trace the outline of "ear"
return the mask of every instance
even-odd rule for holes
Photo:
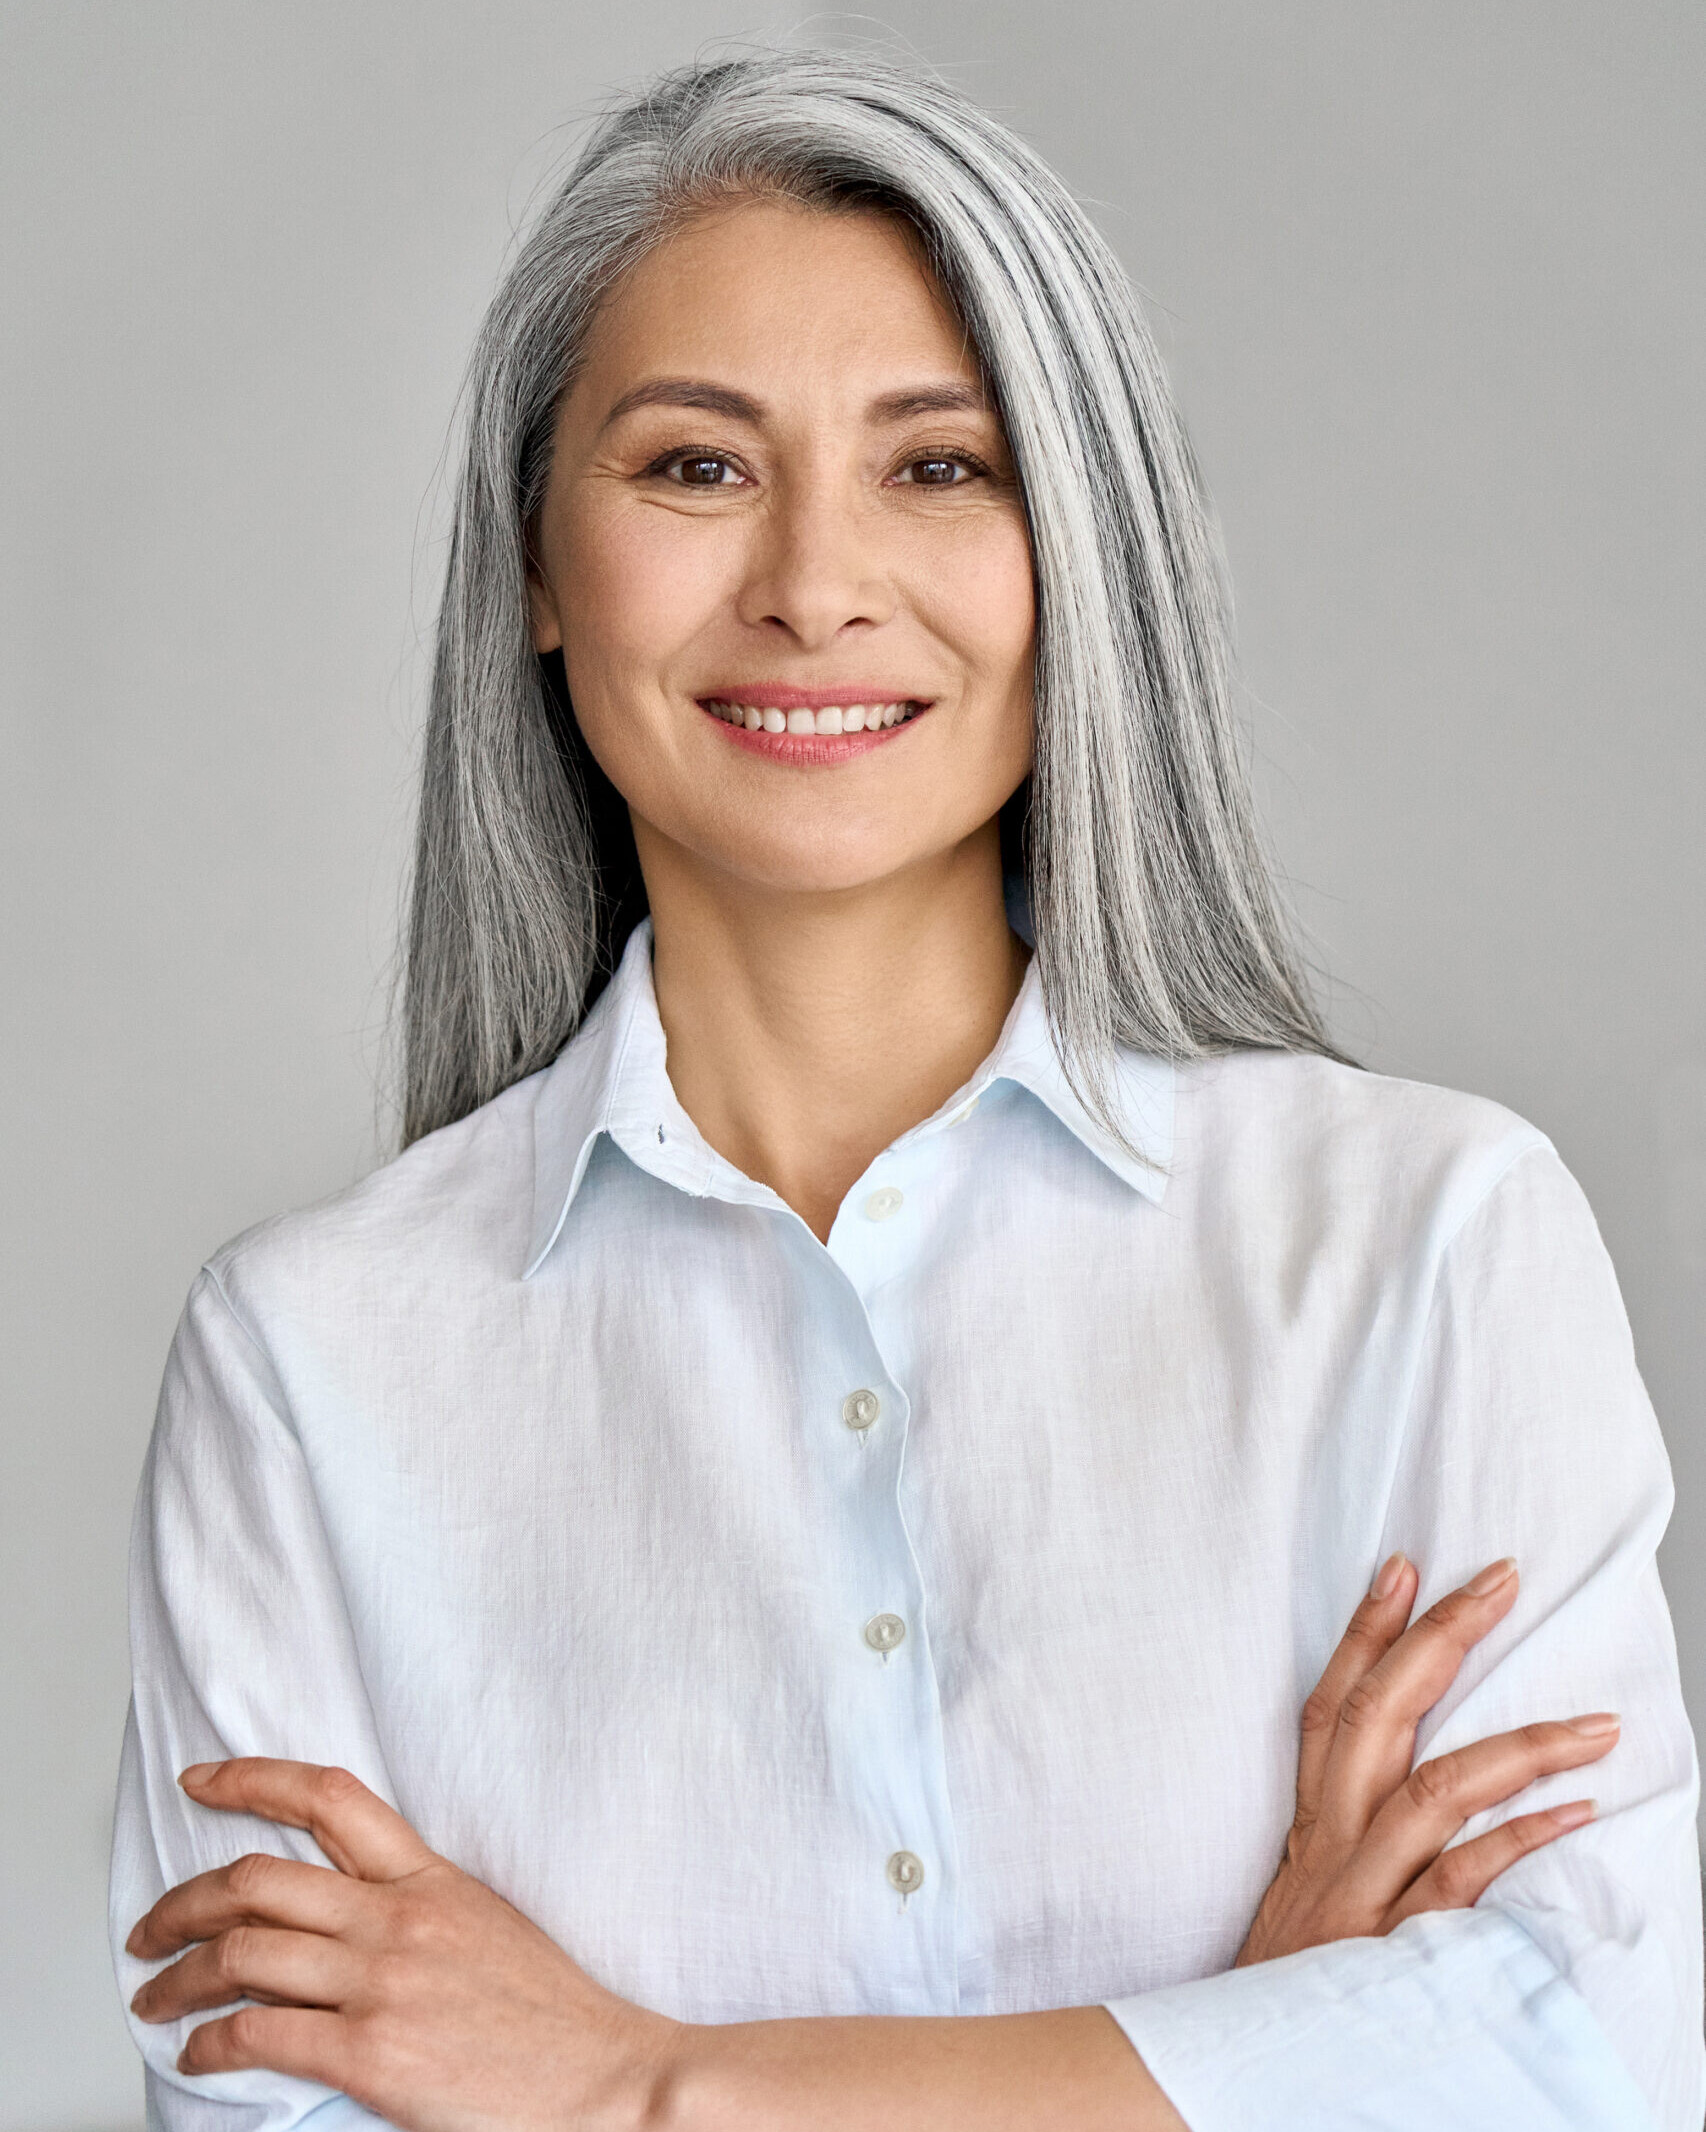
[[[543,654],[561,649],[564,639],[555,596],[543,577],[535,560],[529,554],[527,565],[527,589],[534,645],[537,653]]]

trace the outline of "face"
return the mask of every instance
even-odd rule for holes
[[[667,847],[673,861],[759,889],[845,891],[918,867],[983,834],[1030,768],[1034,605],[1028,537],[1005,441],[957,322],[900,227],[880,215],[824,213],[789,203],[743,202],[694,221],[647,256],[605,303],[557,425],[551,480],[534,535],[533,614],[536,647],[563,650],[573,707],[591,750],[632,809],[643,865]]]

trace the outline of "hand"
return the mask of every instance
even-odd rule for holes
[[[1419,1581],[1415,1567],[1398,1554],[1385,1565],[1303,1709],[1295,1818],[1281,1866],[1264,1896],[1235,1967],[1340,1938],[1383,1935],[1418,1911],[1471,1907],[1494,1879],[1516,1860],[1592,1818],[1593,1801],[1585,1799],[1513,1819],[1464,1844],[1445,1849],[1472,1814],[1508,1799],[1542,1775],[1596,1761],[1617,1743],[1619,1722],[1612,1712],[1524,1726],[1412,1767],[1417,1723],[1451,1685],[1467,1652],[1504,1617],[1518,1595],[1515,1562],[1496,1562],[1406,1628]]]
[[[601,1988],[515,1907],[429,1849],[406,1821],[345,1770],[270,1759],[242,1759],[187,1768],[179,1782],[197,1802],[309,1830],[337,1870],[256,1853],[192,1879],[166,1893],[130,1933],[128,1952],[149,1961],[192,1950],[141,1987],[131,2004],[141,2020],[161,2023],[248,1997],[262,2002],[194,2029],[177,2064],[187,2074],[265,2067],[337,2088],[406,2132],[626,2131],[644,2123],[680,2027]]]

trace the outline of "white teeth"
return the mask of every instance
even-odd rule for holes
[[[751,732],[788,733],[795,736],[852,734],[892,727],[916,717],[916,706],[910,702],[823,707],[815,711],[801,708],[785,713],[778,709],[749,706],[722,700],[709,700],[704,706],[721,720]]]

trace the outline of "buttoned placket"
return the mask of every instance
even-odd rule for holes
[[[957,1846],[947,1785],[942,1712],[920,1561],[907,1522],[904,1455],[913,1419],[910,1399],[889,1358],[909,1345],[905,1327],[921,1245],[930,1219],[933,1176],[940,1169],[938,1132],[971,1112],[975,1095],[953,1117],[903,1137],[850,1190],[820,1253],[842,1282],[874,1363],[866,1381],[849,1387],[839,1399],[840,1422],[827,1441],[850,1468],[862,1547],[878,1606],[850,1610],[872,1659],[863,1706],[868,1713],[868,1742],[881,1742],[884,1796],[872,1802],[893,1838],[880,1866],[892,1895],[896,1930],[910,1935],[920,1958],[923,2011],[959,2011],[957,1920],[959,1881]]]
[[[795,1423],[818,1466],[836,1576],[846,1582],[834,1649],[821,1654],[836,1690],[823,1716],[835,1735],[836,1799],[864,1817],[872,1876],[850,1891],[852,1914],[865,1920],[861,1957],[893,2012],[959,2013],[959,1859],[947,1779],[944,1726],[920,1560],[908,1522],[906,1450],[913,1413],[903,1379],[922,1365],[915,1283],[920,1265],[933,1256],[964,1148],[958,1134],[990,1094],[1002,1105],[1031,1090],[1114,1171],[1158,1199],[1157,1170],[1109,1142],[1062,1081],[1038,1018],[1035,973],[977,1084],[889,1146],[850,1191],[824,1244],[773,1191],[745,1176],[710,1149],[676,1100],[665,1069],[665,1043],[649,989],[649,921],[629,940],[609,1003],[589,1020],[588,1102],[577,1104],[575,1083],[553,1104],[549,1083],[534,1130],[538,1161],[525,1278],[545,1264],[601,1132],[642,1169],[689,1194],[763,1211],[777,1223],[778,1274],[796,1285],[796,1303],[815,1336],[798,1385]],[[1158,1165],[1171,1153],[1172,1069],[1137,1060],[1127,1087]]]
[[[769,1187],[755,1183],[710,1150],[675,1105],[663,1119],[624,1110],[609,1121],[613,1139],[641,1168],[687,1192],[763,1209],[776,1219],[806,1283],[825,1297],[814,1318],[826,1331],[810,1367],[821,1375],[807,1400],[809,1436],[826,1463],[826,1495],[842,1505],[853,1543],[843,1556],[859,1565],[843,1611],[845,1651],[853,1667],[855,1724],[843,1745],[845,1795],[863,1798],[872,1839],[869,1868],[889,1936],[871,1952],[899,2002],[920,2015],[959,2012],[958,1853],[948,1794],[941,1700],[928,1632],[927,1597],[904,1509],[904,1465],[912,1404],[885,1354],[885,1319],[891,1344],[907,1345],[904,1320],[937,1161],[936,1135],[975,1108],[976,1095],[948,1117],[917,1129],[882,1154],[847,1196],[825,1245]]]

